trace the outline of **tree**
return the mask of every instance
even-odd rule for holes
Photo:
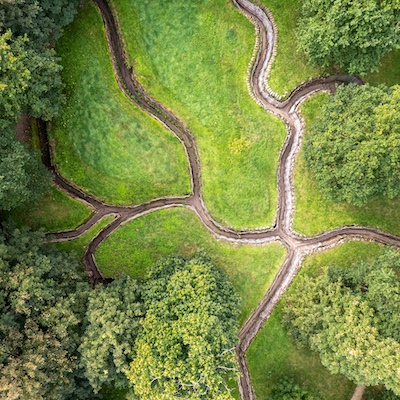
[[[391,50],[400,47],[400,30],[398,22],[400,18],[400,5],[398,1],[386,0],[303,0],[302,9],[302,15],[297,33],[298,46],[308,57],[314,65],[326,67],[336,64],[351,74],[364,74],[368,72],[377,70],[380,64],[380,59]]]
[[[6,210],[10,210],[21,204],[30,202],[39,198],[50,187],[50,177],[44,166],[41,164],[39,155],[25,144],[15,140],[12,129],[8,127],[8,132],[2,132],[3,136],[0,136],[0,209]]]
[[[146,315],[143,321],[143,327],[137,338],[134,357],[128,377],[134,385],[135,393],[142,399],[169,399],[177,397],[195,399],[231,399],[227,381],[237,376],[237,363],[235,358],[234,347],[237,341],[238,298],[234,293],[232,287],[221,272],[213,266],[205,255],[199,255],[191,259],[186,260],[180,257],[172,257],[159,263],[149,272],[143,292]]]
[[[0,238],[0,397],[5,400],[19,399],[24,400],[65,400],[93,398],[90,387],[79,365],[79,357],[78,348],[85,320],[86,303],[90,287],[80,265],[75,258],[56,251],[44,249],[42,235],[19,230],[14,230],[9,233],[1,232]]]
[[[50,49],[37,50],[33,49],[27,36],[17,37],[14,41],[11,37],[11,31],[8,30],[0,36],[0,118],[14,123],[22,110],[27,111],[34,116],[49,120],[59,113],[63,99],[62,92],[63,86],[60,75],[61,67],[57,62],[54,51]]]
[[[389,250],[370,264],[362,263],[354,265],[351,270],[331,267],[327,274],[314,278],[302,276],[297,283],[295,288],[287,298],[284,314],[284,322],[298,343],[307,345],[319,353],[322,363],[333,373],[341,373],[357,384],[366,386],[383,384],[388,389],[393,391],[396,395],[400,395],[400,347],[399,340],[400,322],[398,317],[400,297],[400,284],[398,276],[400,269],[400,255],[398,251]],[[389,297],[393,298],[389,304],[384,304]]]
[[[34,47],[40,51],[54,44],[61,35],[63,27],[70,23],[76,13],[76,7],[80,0],[7,0],[2,3],[2,8],[0,14],[0,29],[5,30],[10,29],[16,37],[20,36],[22,37],[26,35],[30,38]]]
[[[0,118],[15,122],[20,112],[21,105],[21,101],[28,87],[28,83],[30,79],[31,75],[30,71],[26,64],[26,56],[25,43],[29,40],[25,37],[18,37],[15,41],[11,41],[11,31],[7,31],[0,36]]]
[[[140,321],[143,316],[143,309],[140,296],[140,288],[137,281],[127,276],[124,276],[115,280],[107,286],[99,285],[90,294],[87,312],[88,318],[88,325],[84,334],[80,350],[85,368],[85,374],[96,393],[105,385],[124,389],[130,386],[126,374],[129,369],[129,365],[132,360],[134,343],[140,327]]]
[[[400,194],[400,181],[397,174],[400,169],[400,116],[398,111],[400,106],[400,86],[396,85],[392,88],[350,85],[338,87],[336,94],[326,104],[305,139],[304,148],[305,159],[308,167],[313,172],[318,186],[325,195],[334,201],[344,201],[357,206],[361,206],[375,196],[382,195],[393,198]]]

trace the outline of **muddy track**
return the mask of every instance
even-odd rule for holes
[[[271,228],[239,231],[218,224],[210,215],[203,201],[200,162],[199,155],[193,135],[175,115],[149,96],[136,79],[132,66],[129,66],[119,35],[120,31],[107,0],[94,0],[103,18],[110,55],[119,87],[129,100],[160,122],[175,135],[182,144],[186,152],[191,178],[191,192],[188,196],[159,198],[144,204],[133,206],[107,205],[67,182],[57,171],[52,162],[50,146],[48,142],[45,123],[39,123],[43,162],[54,175],[55,184],[70,196],[88,205],[93,210],[93,214],[84,224],[73,230],[47,234],[50,241],[67,241],[81,236],[105,216],[112,214],[115,218],[92,239],[85,251],[83,261],[93,283],[107,282],[98,269],[94,254],[99,245],[113,232],[123,224],[150,212],[164,208],[184,206],[194,211],[202,222],[217,238],[237,243],[257,244],[275,242],[281,242],[287,249],[287,256],[268,292],[240,330],[237,351],[241,375],[239,382],[241,397],[247,400],[255,398],[245,358],[248,347],[299,270],[303,258],[309,253],[329,248],[348,240],[368,240],[400,247],[400,237],[383,232],[373,228],[352,226],[339,228],[311,237],[303,237],[292,230],[294,203],[293,170],[296,156],[301,144],[303,129],[303,122],[298,110],[303,101],[313,94],[321,91],[334,92],[337,84],[362,83],[358,77],[339,75],[317,78],[304,83],[295,88],[285,101],[279,101],[268,89],[265,80],[273,60],[277,32],[270,12],[265,8],[254,4],[247,0],[232,0],[241,12],[248,17],[255,26],[258,33],[256,55],[250,71],[249,82],[249,93],[260,106],[278,116],[286,123],[288,134],[279,156],[278,177],[277,187],[279,192],[275,224]]]

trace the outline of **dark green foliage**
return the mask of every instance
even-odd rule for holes
[[[323,108],[309,134],[305,137],[304,152],[307,165],[313,173],[321,191],[334,201],[344,201],[360,207],[375,196],[382,195],[393,198],[400,194],[400,180],[398,174],[400,167],[400,86],[396,85],[392,88],[348,85],[338,88],[336,93]]]
[[[30,77],[30,72],[25,62],[26,56],[25,44],[28,39],[19,37],[14,41],[11,40],[11,32],[8,31],[0,35],[0,118],[2,122],[0,128],[2,128],[1,135],[5,126],[16,121],[20,111],[21,105],[21,101],[27,88]]]
[[[17,141],[13,138],[14,133],[12,128],[8,127],[0,136],[0,209],[6,210],[10,210],[22,204],[37,200],[50,186],[50,178],[44,166],[41,164],[39,155],[26,144]]]
[[[400,3],[389,0],[384,1],[376,0],[303,0],[302,15],[297,34],[299,48],[304,51],[314,65],[326,67],[336,64],[351,74],[364,74],[368,72],[377,70],[380,64],[380,59],[391,50],[400,47],[400,30],[398,22],[400,18]]]
[[[63,27],[71,22],[76,11],[78,0],[6,0],[1,2],[0,17],[0,33],[2,37],[0,43],[0,93],[4,94],[0,98],[0,117],[12,120],[18,115],[22,107],[27,109],[31,115],[49,120],[59,113],[61,104],[63,99],[61,95],[62,85],[61,78],[59,74],[61,68],[53,50],[49,49],[61,35]]]
[[[54,44],[57,39],[61,36],[63,27],[70,23],[74,17],[79,0],[4,0],[1,2],[0,21],[0,30],[4,30],[11,29],[15,37],[27,35],[30,39],[34,47],[41,50]]]
[[[55,116],[59,114],[63,100],[63,95],[62,93],[63,85],[60,74],[62,67],[58,64],[58,60],[55,56],[55,51],[51,49],[47,49],[39,53],[30,49],[27,53],[28,67],[30,71],[29,89],[26,92],[25,103],[28,108],[30,115],[49,121]]]
[[[129,364],[132,360],[134,343],[140,326],[140,320],[144,314],[142,305],[140,301],[140,288],[137,281],[127,276],[117,279],[107,286],[98,286],[90,293],[87,313],[88,317],[88,325],[83,338],[80,350],[85,368],[85,374],[97,394],[103,385],[123,389],[128,388],[130,383],[125,374],[129,369]]]
[[[62,100],[62,83],[60,75],[61,66],[56,61],[54,50],[48,49],[36,50],[30,45],[31,43],[27,37],[17,37],[14,41],[11,37],[11,31],[8,30],[0,36],[0,118],[14,123],[22,110],[27,110],[31,115],[49,120],[59,113]]]
[[[314,278],[304,276],[299,279],[295,288],[287,298],[284,316],[284,322],[298,343],[309,346],[320,354],[322,364],[333,373],[341,373],[357,384],[364,384],[368,386],[382,384],[400,396],[400,372],[398,368],[400,361],[400,317],[400,283],[399,279],[400,261],[400,254],[398,250],[389,249],[372,263],[359,263],[348,269],[330,267],[327,274]]]
[[[400,396],[396,396],[392,391],[383,390],[379,392],[379,394],[374,393],[372,394],[366,394],[366,400],[400,400]]]
[[[222,272],[215,268],[206,256],[199,255],[191,259],[186,260],[180,257],[172,257],[158,263],[148,274],[148,280],[143,291],[143,295],[146,312],[142,330],[138,336],[135,349],[136,353],[128,375],[134,386],[135,393],[142,399],[170,399],[174,397],[196,399],[232,399],[226,382],[237,376],[237,367],[234,349],[237,339],[238,299]]]
[[[268,397],[269,400],[318,400],[306,389],[301,387],[292,380],[289,379],[284,377],[274,389]]]
[[[49,120],[59,113],[63,98],[60,72],[61,68],[56,59],[54,50],[48,48],[49,43],[58,38],[64,25],[71,21],[77,2],[68,0],[48,1],[11,0],[1,2],[0,19],[0,209],[9,210],[21,204],[37,199],[49,186],[49,180],[35,153],[25,145],[16,142],[13,131],[16,122],[21,112],[27,112],[33,116]]]
[[[341,281],[343,285],[351,290],[351,292],[363,299],[374,311],[373,325],[383,337],[392,337],[400,344],[400,281],[398,277],[400,272],[400,256],[399,252],[393,250],[378,258],[372,263],[361,262],[355,265],[351,268],[338,268],[333,266],[329,268],[328,273],[330,282],[337,282]]]
[[[42,246],[43,239],[41,235],[19,230],[15,230],[8,234],[3,233],[0,237],[0,397],[5,400],[17,399],[36,400],[44,400],[85,399],[90,397],[91,390],[80,369],[78,348],[85,319],[86,303],[90,288],[82,269],[75,259],[65,254],[54,251],[45,251]]]

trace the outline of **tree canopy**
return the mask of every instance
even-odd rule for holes
[[[213,266],[206,256],[200,255],[187,260],[181,257],[173,257],[158,263],[149,273],[143,291],[143,297],[146,310],[146,315],[135,345],[135,354],[128,377],[134,385],[135,392],[142,399],[170,399],[175,397],[195,399],[232,399],[227,383],[230,379],[237,376],[237,364],[234,351],[237,338],[238,299],[222,272]]]
[[[33,46],[40,50],[54,45],[56,40],[61,36],[63,27],[70,23],[76,13],[76,7],[80,0],[8,0],[2,2],[0,14],[0,29],[5,30],[10,29],[13,33],[15,37],[27,35],[30,39]]]
[[[63,99],[62,91],[63,86],[60,74],[61,69],[54,51],[50,47],[61,34],[63,27],[72,20],[78,0],[13,0],[2,2],[0,12],[0,209],[9,210],[25,202],[34,200],[42,194],[48,182],[45,169],[40,167],[36,154],[28,146],[17,142],[15,138],[14,127],[19,116],[23,112],[49,121],[60,112]]]
[[[26,144],[16,141],[14,137],[14,132],[13,127],[9,126],[4,129],[0,138],[0,209],[9,210],[21,204],[30,202],[36,200],[48,189],[50,181],[49,175],[40,160],[40,155]]]
[[[323,108],[315,123],[305,137],[304,152],[307,165],[314,175],[318,186],[325,195],[334,201],[344,201],[361,207],[374,196],[381,195],[393,198],[400,194],[400,180],[398,174],[400,167],[400,85],[389,88],[366,85],[362,86],[349,85],[338,87],[336,93]]]
[[[82,327],[85,323],[86,303],[90,288],[83,270],[75,258],[66,254],[42,248],[43,239],[41,235],[19,230],[14,230],[9,233],[0,233],[0,398],[7,400],[19,399],[34,400],[86,399],[91,397],[92,392],[80,366],[78,348],[80,341]]]
[[[87,311],[88,319],[88,325],[84,334],[80,350],[85,368],[85,374],[96,393],[101,389],[103,385],[116,387],[120,389],[128,388],[130,383],[126,376],[133,354],[133,347],[140,327],[140,323],[144,313],[141,301],[141,289],[137,281],[127,276],[117,279],[107,286],[99,285],[90,293]]]
[[[368,72],[377,70],[380,64],[380,59],[391,50],[400,47],[400,29],[398,21],[400,20],[400,5],[398,1],[386,0],[303,0],[301,17],[297,33],[298,46],[309,58],[312,63],[318,66],[327,67],[336,64],[351,74],[364,74]]]
[[[312,278],[304,276],[300,278],[286,300],[284,319],[286,325],[297,342],[308,346],[319,353],[322,363],[333,373],[341,373],[357,384],[370,386],[382,384],[397,395],[400,395],[400,305],[400,281],[398,277],[400,272],[400,251],[391,249],[370,263],[363,262],[353,265],[349,270],[331,266],[327,274]]]

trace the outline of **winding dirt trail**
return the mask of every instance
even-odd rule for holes
[[[400,247],[400,237],[367,227],[349,226],[336,229],[311,237],[303,237],[292,230],[294,206],[293,170],[296,156],[301,144],[303,132],[303,121],[298,111],[301,104],[314,93],[324,91],[333,93],[337,84],[353,83],[363,84],[358,78],[342,75],[335,75],[311,80],[298,86],[285,101],[279,101],[268,88],[265,80],[274,57],[274,50],[276,46],[276,27],[268,10],[247,0],[232,0],[241,12],[248,17],[255,26],[258,33],[256,44],[256,55],[249,78],[249,93],[260,106],[278,116],[286,123],[288,134],[279,156],[278,177],[278,210],[274,226],[268,229],[237,231],[218,224],[210,215],[202,199],[202,187],[200,162],[194,137],[174,114],[148,95],[136,79],[132,66],[127,65],[127,58],[122,46],[117,24],[107,0],[94,0],[101,13],[104,22],[111,59],[119,87],[131,101],[159,121],[177,137],[185,149],[191,176],[191,195],[184,197],[170,197],[155,199],[147,203],[134,206],[118,206],[103,203],[67,182],[57,171],[52,162],[45,123],[41,122],[39,126],[41,141],[43,162],[54,175],[55,184],[70,196],[88,205],[93,211],[92,217],[76,229],[48,234],[50,241],[67,241],[81,236],[105,216],[112,215],[116,217],[92,239],[85,251],[83,260],[93,284],[106,281],[97,267],[94,254],[99,245],[122,224],[153,211],[165,208],[182,206],[192,209],[198,216],[201,221],[217,238],[237,243],[257,244],[261,243],[280,242],[287,248],[287,256],[268,292],[242,327],[239,334],[240,341],[236,349],[239,361],[241,375],[238,386],[243,400],[255,399],[245,358],[245,354],[251,342],[257,334],[283,294],[288,288],[299,269],[303,258],[309,253],[329,248],[345,241],[358,239],[367,240]]]

